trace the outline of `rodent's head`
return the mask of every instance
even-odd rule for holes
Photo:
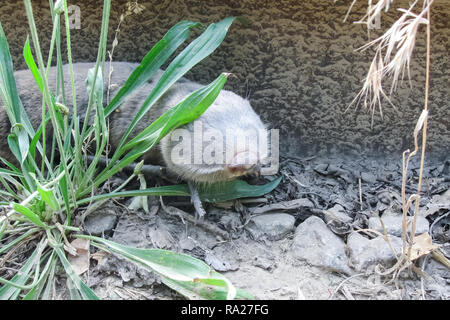
[[[222,90],[221,94],[203,115],[193,122],[179,128],[175,130],[161,141],[162,154],[167,167],[182,178],[195,182],[204,182],[209,183],[232,180],[243,175],[258,173],[260,165],[264,163],[268,152],[268,133],[260,118],[253,110],[248,101],[231,92]]]

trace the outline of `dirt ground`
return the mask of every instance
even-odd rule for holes
[[[117,219],[111,231],[104,231],[105,237],[124,244],[138,247],[167,249],[186,253],[205,261],[215,269],[226,275],[234,285],[249,292],[258,299],[450,299],[450,271],[430,257],[419,259],[416,265],[424,268],[426,276],[420,277],[406,268],[394,282],[391,275],[381,276],[376,273],[394,266],[395,259],[379,261],[369,260],[362,271],[349,266],[361,257],[352,256],[349,235],[354,231],[368,228],[368,220],[376,213],[383,218],[399,215],[400,209],[401,162],[392,160],[317,158],[308,159],[286,158],[281,163],[282,182],[273,192],[259,199],[248,199],[220,205],[206,205],[206,222],[217,226],[229,235],[228,239],[204,229],[201,224],[195,225],[165,212],[161,207],[158,200],[150,201],[152,214],[146,214],[141,210],[133,211],[123,210],[129,201],[108,205],[108,214],[115,212]],[[91,268],[85,276],[87,282],[102,299],[183,299],[180,295],[164,286],[154,274],[119,257],[110,256],[98,265],[91,259]],[[449,196],[450,174],[450,162],[432,164],[427,163],[420,211],[429,223],[428,232],[433,236],[433,243],[440,244],[443,252],[450,258],[449,233],[450,220],[448,216],[450,201],[444,200]],[[321,231],[315,230],[313,235],[305,235],[309,246],[298,249],[301,225],[313,215],[328,223],[325,231],[334,234],[345,250],[341,267],[339,260],[326,264],[330,242],[326,236],[317,236]],[[270,223],[287,215],[293,218],[293,226],[283,229],[283,223],[275,227],[251,223],[261,212],[269,218]],[[187,198],[174,198],[166,197],[162,200],[166,206],[175,206],[190,214],[194,214]],[[408,193],[413,192],[416,186],[418,163],[412,163],[412,174],[408,176]],[[326,212],[332,212],[337,205],[341,208],[339,222],[328,220]],[[263,212],[271,204],[284,204],[284,208]],[[311,244],[318,240],[327,242],[322,244]],[[309,255],[319,255],[319,262]],[[369,235],[361,233],[367,240]]]
[[[105,237],[124,244],[145,248],[161,248],[186,253],[203,260],[228,277],[234,285],[249,292],[257,299],[450,299],[450,270],[430,257],[419,259],[415,264],[425,270],[423,277],[405,269],[394,282],[391,274],[382,276],[396,261],[389,247],[374,234],[361,231],[373,227],[378,218],[395,220],[401,213],[401,151],[412,146],[412,133],[421,111],[423,99],[425,36],[418,38],[410,88],[406,80],[392,100],[403,111],[399,114],[386,107],[383,121],[377,113],[372,129],[370,113],[361,111],[343,112],[359,90],[370,63],[370,54],[353,52],[368,41],[365,27],[341,22],[348,8],[348,2],[301,1],[265,2],[257,3],[252,0],[202,2],[189,0],[165,1],[138,1],[147,8],[141,15],[130,17],[122,27],[118,46],[115,52],[115,61],[139,61],[170,27],[183,18],[210,24],[231,15],[245,18],[235,22],[221,47],[188,75],[190,79],[207,84],[224,70],[239,76],[227,84],[227,88],[249,99],[257,112],[270,127],[280,129],[283,157],[279,174],[284,179],[272,193],[258,199],[248,199],[220,205],[207,204],[205,222],[219,228],[220,233],[207,231],[202,223],[194,224],[168,213],[161,207],[159,199],[151,199],[151,213],[128,209],[130,199],[116,201],[95,213],[100,220],[107,217],[103,230],[95,230]],[[426,229],[445,255],[450,259],[450,181],[448,95],[448,54],[449,8],[445,0],[436,0],[432,20],[431,106],[428,148],[420,206],[422,232]],[[91,268],[83,277],[101,299],[183,299],[180,295],[169,289],[154,274],[115,256],[110,256],[99,264],[91,258]],[[101,11],[97,1],[76,1],[81,10],[81,29],[72,31],[73,57],[76,62],[95,60],[101,24]],[[16,70],[25,68],[22,52],[28,29],[22,2],[11,2],[0,5],[0,19],[7,35]],[[52,29],[47,0],[33,1],[35,15],[44,52],[48,49]],[[117,23],[127,0],[113,1],[108,44],[112,43]],[[194,214],[189,199],[163,197],[164,204],[182,209],[188,214]],[[414,194],[417,183],[418,165],[416,158],[409,167],[407,195]],[[392,22],[398,12],[394,10],[383,19],[383,27]],[[363,4],[355,6],[351,21],[361,17]],[[59,298],[67,298],[67,292],[61,290]]]

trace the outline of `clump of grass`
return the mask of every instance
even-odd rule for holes
[[[421,269],[413,265],[419,256],[412,254],[412,250],[419,236],[415,236],[416,222],[419,211],[427,137],[427,131],[429,92],[429,79],[431,43],[430,16],[433,0],[423,0],[422,8],[417,8],[419,0],[415,0],[407,9],[398,9],[402,14],[398,20],[380,37],[363,46],[358,50],[365,50],[374,46],[375,53],[362,89],[351,103],[349,107],[354,104],[358,105],[362,100],[365,107],[372,111],[372,124],[374,112],[377,106],[382,116],[382,104],[381,97],[385,97],[388,102],[393,105],[383,89],[382,84],[386,77],[391,79],[391,94],[395,91],[399,80],[403,80],[405,73],[409,76],[412,56],[417,34],[421,25],[426,25],[426,68],[425,73],[426,79],[424,108],[418,120],[413,134],[414,140],[414,151],[406,150],[403,154],[403,166],[401,191],[402,205],[402,229],[403,251],[397,258],[397,263],[392,267],[383,271],[377,271],[381,275],[392,275],[393,280],[397,279],[398,275],[407,268],[411,268],[421,275]],[[421,151],[419,175],[416,193],[407,197],[406,190],[406,180],[410,159]],[[364,23],[369,26],[383,10],[388,11],[393,0],[378,0],[374,6],[370,0],[367,14],[357,23]],[[414,213],[412,225],[409,233],[407,226],[407,216],[414,203]],[[345,18],[346,20],[349,13],[356,0],[354,0]],[[430,244],[431,252],[439,250]],[[419,136],[422,132],[422,142],[419,144]],[[444,264],[449,265],[448,261],[443,261]]]
[[[140,119],[171,86],[195,65],[214,51],[221,43],[234,19],[228,18],[211,25],[172,60],[134,119],[109,162],[101,167],[102,157],[108,144],[109,133],[107,125],[108,117],[131,92],[150,79],[158,70],[188,38],[192,28],[199,27],[199,22],[181,21],[170,29],[163,38],[152,48],[116,95],[104,107],[103,94],[103,76],[111,1],[104,0],[101,34],[95,67],[90,70],[87,82],[89,101],[85,114],[77,106],[71,51],[71,42],[66,0],[50,1],[53,23],[49,59],[44,64],[30,0],[24,0],[25,8],[37,60],[36,65],[28,40],[24,49],[24,57],[43,96],[42,122],[38,128],[33,128],[19,97],[13,76],[14,72],[7,40],[0,23],[0,94],[13,128],[8,140],[11,150],[18,162],[17,166],[3,159],[6,168],[0,168],[0,183],[3,188],[0,192],[0,299],[51,299],[55,288],[55,271],[60,265],[65,270],[70,294],[73,299],[98,299],[96,295],[82,280],[68,260],[67,253],[78,254],[69,240],[73,238],[83,239],[99,249],[119,254],[159,274],[164,283],[189,298],[215,299],[252,298],[249,294],[234,288],[230,281],[203,262],[187,255],[156,249],[138,249],[125,246],[100,238],[82,235],[80,230],[72,225],[73,213],[82,206],[94,207],[106,199],[118,197],[175,195],[190,196],[187,184],[122,191],[129,182],[140,175],[142,163],[136,166],[133,175],[118,188],[107,194],[99,194],[99,188],[115,174],[132,163],[155,145],[173,129],[194,120],[212,104],[227,80],[227,74],[221,74],[210,84],[194,92],[134,137],[129,136]],[[73,112],[69,118],[62,73],[62,53],[60,43],[60,15],[64,16],[69,67],[72,86]],[[57,93],[49,90],[48,71],[51,65],[55,44],[57,56]],[[254,188],[240,193],[242,180],[228,184],[226,196],[230,199],[255,193]],[[11,258],[26,245],[31,252],[20,264],[10,265]],[[51,157],[48,157],[46,126],[52,127]],[[95,151],[88,163],[86,155],[87,146],[95,142]],[[268,187],[260,186],[258,192],[264,194],[276,186],[279,180]],[[215,199],[212,189],[203,191],[203,199]],[[129,9],[134,12],[143,8],[134,3]],[[96,118],[89,123],[91,113]]]

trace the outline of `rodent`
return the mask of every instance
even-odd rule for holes
[[[148,163],[156,164],[162,162],[171,171],[187,181],[208,183],[231,180],[239,176],[245,175],[261,163],[266,156],[265,152],[257,148],[251,150],[247,147],[240,147],[227,155],[223,149],[224,163],[220,164],[193,163],[189,164],[177,164],[172,161],[171,153],[180,141],[172,141],[172,133],[161,139],[159,144],[144,155],[144,160]],[[222,90],[213,104],[196,120],[181,127],[190,133],[194,132],[195,126],[201,122],[203,130],[214,129],[226,136],[229,131],[238,138],[241,130],[268,131],[258,115],[254,111],[247,100],[230,91]],[[161,76],[164,71],[160,70],[155,76],[132,93],[120,106],[118,112],[113,112],[109,117],[109,141],[113,151],[117,147],[123,135],[137,112]],[[130,137],[134,136],[141,131],[162,114],[194,91],[202,87],[202,85],[182,77],[152,107],[138,124]],[[32,124],[35,130],[41,122],[41,113],[42,95],[30,71],[25,69],[14,73],[19,95]],[[85,82],[89,69],[94,67],[95,63],[73,63],[77,101],[77,107],[83,119],[87,108],[89,98]],[[112,62],[113,73],[111,79],[111,88],[110,97],[112,98],[123,85],[131,73],[140,64],[125,62]],[[3,104],[0,108],[0,156],[12,161],[14,157],[9,150],[7,139],[11,126]],[[72,111],[72,93],[69,69],[68,65],[63,65],[67,107]],[[49,71],[49,87],[53,93],[56,89],[56,67],[51,67]],[[109,62],[106,61],[104,74],[105,102],[109,71]],[[225,149],[229,148],[228,143],[230,139],[225,139]],[[252,146],[256,141],[249,140]],[[207,147],[204,142],[200,148]]]

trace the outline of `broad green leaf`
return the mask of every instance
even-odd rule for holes
[[[204,299],[211,300],[223,300],[227,299],[228,289],[226,286],[214,286],[199,282],[184,282],[172,280],[162,276],[161,278],[162,282],[174,290],[178,292],[183,295],[189,299],[194,300]],[[236,289],[236,294],[235,299],[246,299],[253,300],[254,298],[252,295],[240,289]]]
[[[19,162],[20,163],[24,162],[23,161],[23,159],[22,159],[19,145],[17,135],[13,133],[10,133],[7,138],[9,147],[11,151]]]
[[[99,104],[101,107],[102,103],[101,103],[103,96],[103,73],[101,67],[99,67],[98,70],[95,82],[94,95],[97,100],[99,99]],[[86,88],[89,93],[92,89],[92,85],[94,82],[94,76],[95,68],[91,68],[88,70],[88,74],[86,80]]]
[[[133,72],[109,104],[105,109],[105,115],[107,116],[112,113],[129,94],[152,77],[162,65],[176,50],[188,37],[190,29],[200,25],[199,23],[188,21],[181,21],[171,28],[165,35],[149,52],[144,58],[141,63]]]
[[[23,215],[36,225],[42,228],[47,228],[47,225],[43,222],[41,220],[37,214],[36,214],[26,207],[16,203],[13,203],[12,206],[14,210]]]
[[[25,161],[26,158],[29,151],[29,143],[30,143],[28,134],[22,126],[18,126],[16,125],[15,129],[14,127],[14,132],[16,133],[18,140],[18,144],[21,156],[22,162]]]
[[[202,184],[198,186],[198,190],[201,200],[209,202],[222,202],[240,198],[254,197],[258,197],[268,193],[275,189],[281,181],[282,177],[280,177],[264,185],[250,185],[246,182],[238,179],[226,182],[220,182],[212,184]]]
[[[104,114],[103,109],[103,83],[104,85],[103,76],[103,72],[100,66],[98,70],[95,82],[95,86],[93,96],[94,94],[94,102],[96,113],[95,117],[94,122],[96,149],[98,154],[98,150],[100,146],[100,137],[101,130],[106,124],[104,118],[100,119],[100,116]],[[94,76],[95,68],[88,69],[88,74],[86,80],[86,87],[88,92],[91,92],[92,88],[92,84],[94,83]]]
[[[172,130],[180,126],[188,123],[200,117],[216,99],[225,84],[228,75],[223,73],[211,83],[207,86],[195,91],[174,107],[170,109],[153,122],[153,123],[132,139],[124,146],[124,151],[143,141],[146,145],[150,140],[152,143],[150,147],[159,142],[159,141]]]
[[[182,281],[193,281],[197,279],[206,279],[211,277],[212,270],[207,264],[202,261],[185,254],[170,251],[161,249],[147,249],[135,248],[119,244],[115,242],[92,236],[79,235],[78,237],[90,239],[92,241],[106,245],[107,248],[115,253],[149,268],[158,273],[173,280]]]
[[[227,182],[219,182],[214,184],[200,185],[198,189],[201,200],[208,202],[222,202],[241,198],[254,197],[258,197],[268,193],[275,189],[281,180],[281,177],[264,185],[250,185],[242,180],[235,180]],[[150,188],[139,190],[134,190],[96,195],[92,197],[85,198],[77,202],[77,205],[84,205],[89,203],[92,201],[97,201],[112,198],[147,196],[190,196],[190,190],[187,184],[180,184],[178,185],[174,185]]]
[[[98,242],[105,245],[109,250],[126,258],[132,261],[140,264],[151,269],[166,278],[174,281],[184,283],[188,282],[193,283],[201,283],[206,286],[211,286],[221,288],[227,288],[227,299],[233,299],[236,294],[236,290],[229,280],[222,275],[216,272],[204,262],[185,254],[159,249],[145,249],[135,248],[119,244],[111,241],[96,237],[80,235],[77,237],[90,239],[93,243]],[[202,288],[201,284],[196,286]],[[185,285],[185,289],[189,288]]]

